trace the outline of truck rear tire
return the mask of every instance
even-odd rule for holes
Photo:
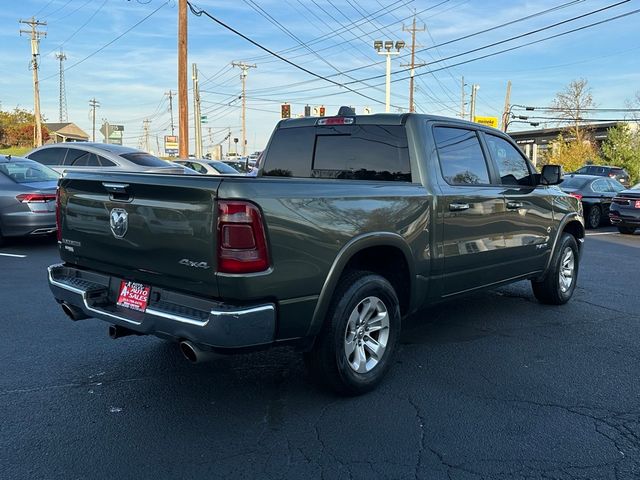
[[[392,285],[383,277],[373,273],[364,271],[355,271],[344,276],[337,287],[324,324],[311,351],[305,354],[305,362],[314,377],[323,384],[340,394],[349,395],[359,395],[374,389],[380,382],[391,364],[400,331],[401,317],[398,298]]]
[[[560,305],[565,304],[572,296],[576,286],[579,268],[579,250],[576,240],[571,234],[563,233],[559,241],[557,248],[552,257],[548,272],[542,280],[538,281],[533,280],[531,281],[533,292],[538,301],[543,304]]]

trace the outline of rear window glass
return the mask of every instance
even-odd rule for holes
[[[18,183],[32,183],[50,181],[57,181],[60,175],[51,169],[35,162],[15,161],[0,164],[0,172]]]
[[[588,182],[592,179],[588,178],[580,177],[565,177],[563,181],[561,182],[560,186],[563,188],[570,188],[579,189],[583,187]]]
[[[406,133],[404,127],[399,125],[386,126],[374,125],[352,125],[348,126],[304,127],[277,130],[266,156],[263,176],[283,176],[388,181],[411,181],[411,174]]]
[[[169,166],[168,162],[160,159],[150,154],[143,152],[137,152],[135,153],[126,153],[119,155],[122,157],[138,165],[143,166],[154,167],[158,167]]]
[[[66,148],[47,148],[32,153],[28,155],[28,158],[37,162],[44,165],[52,165],[56,166],[62,164],[66,154],[67,150]]]

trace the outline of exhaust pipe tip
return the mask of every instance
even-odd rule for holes
[[[180,350],[184,357],[191,363],[198,363],[198,355],[195,346],[191,342],[187,341],[182,341],[179,345]]]
[[[61,303],[61,307],[66,315],[72,320],[75,321],[81,320],[89,318],[82,310],[65,302]]]
[[[179,343],[179,347],[181,352],[186,359],[191,363],[201,363],[221,356],[213,351],[203,350],[192,342],[187,340],[184,340]]]

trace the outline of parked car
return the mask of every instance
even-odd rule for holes
[[[637,228],[640,228],[640,182],[630,189],[621,191],[614,197],[610,208],[609,217],[613,225],[617,226],[620,233],[625,234],[633,234]]]
[[[204,160],[175,160],[174,163],[191,169],[201,174],[226,175],[241,175],[240,172],[224,162],[220,161],[210,160],[202,159]]]
[[[630,179],[628,172],[623,168],[615,166],[591,165],[585,165],[573,173],[588,175],[605,176],[619,181],[623,185],[628,187]]]
[[[135,171],[154,171],[168,173],[190,173],[172,163],[140,150],[125,146],[93,142],[75,142],[71,143],[58,143],[42,146],[28,153],[26,157],[39,163],[48,166],[60,173],[65,171],[108,168]]]
[[[565,176],[563,182],[559,185],[562,190],[582,201],[585,222],[586,226],[593,229],[598,228],[605,220],[608,224],[608,216],[611,203],[616,194],[625,188],[622,184],[615,179],[592,175],[570,174]]]
[[[5,237],[52,234],[57,230],[55,212],[57,182],[60,176],[57,172],[34,161],[22,157],[0,156],[0,245]]]
[[[554,187],[561,182],[561,167],[547,164],[539,174],[509,136],[489,127],[457,119],[410,113],[290,119],[279,121],[261,161],[257,178],[230,176],[172,176],[160,184],[153,176],[116,172],[68,173],[60,182],[61,263],[48,267],[49,283],[54,296],[71,319],[94,317],[109,323],[111,336],[150,334],[177,342],[185,358],[195,363],[211,357],[213,352],[230,353],[280,345],[292,345],[305,352],[306,365],[321,383],[345,394],[361,394],[374,388],[393,364],[403,317],[433,303],[519,280],[530,280],[534,296],[542,303],[560,305],[570,301],[577,284],[584,228],[580,201]],[[180,213],[188,228],[177,225],[170,237],[153,232],[137,215],[144,205],[153,209],[158,220]],[[77,228],[68,220],[88,207],[94,210]],[[110,189],[126,190],[126,194],[114,199]]]

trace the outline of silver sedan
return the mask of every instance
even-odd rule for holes
[[[53,170],[34,161],[19,157],[4,156],[0,157],[0,245],[5,237],[11,237],[33,235],[44,235],[56,232],[56,190],[59,174]]]
[[[28,153],[25,157],[47,166],[61,173],[65,171],[107,168],[121,170],[167,173],[190,173],[179,167],[174,163],[163,160],[146,152],[129,147],[95,142],[70,142],[50,144],[40,147]]]

